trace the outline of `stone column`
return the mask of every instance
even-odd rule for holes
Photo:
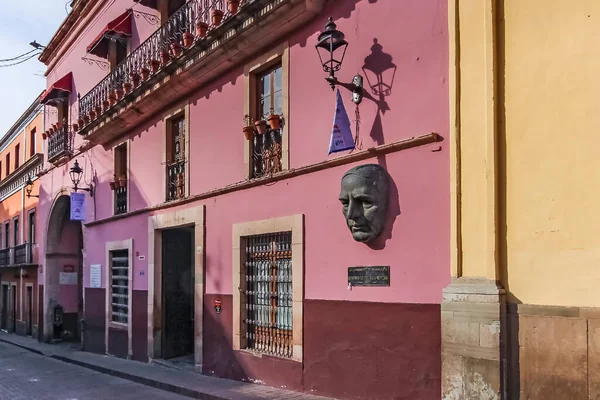
[[[442,399],[481,400],[502,398],[504,370],[502,328],[505,311],[505,296],[501,284],[498,238],[497,144],[496,43],[496,0],[449,0],[450,109],[451,135],[450,139],[451,163],[451,264],[452,283],[443,292],[442,306]]]

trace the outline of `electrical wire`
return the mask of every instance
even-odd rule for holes
[[[39,54],[40,53],[35,53],[26,58],[10,64],[0,65],[0,69],[1,68],[9,67],[21,64],[33,58]]]
[[[34,49],[30,51],[20,55],[19,56],[7,59],[0,59],[0,62],[7,62],[14,61],[18,59],[22,58],[38,50],[39,49]]]

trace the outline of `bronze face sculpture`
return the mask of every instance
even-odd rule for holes
[[[355,167],[346,172],[341,181],[341,190],[339,198],[346,221],[354,239],[359,242],[369,243],[375,240],[381,232],[385,224],[388,203],[389,183],[390,177],[386,170],[377,164],[367,164]]]

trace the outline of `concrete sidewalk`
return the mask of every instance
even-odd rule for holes
[[[332,400],[327,398],[259,385],[211,377],[188,371],[184,371],[107,356],[79,351],[67,344],[51,344],[41,343],[33,339],[3,332],[0,332],[0,341],[11,344],[36,353],[69,363],[163,390],[193,398],[209,400],[257,400],[262,399],[285,400],[289,399],[298,400]]]

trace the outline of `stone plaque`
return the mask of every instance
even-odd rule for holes
[[[357,267],[348,267],[348,284],[354,286],[390,286],[390,266],[357,266]]]

